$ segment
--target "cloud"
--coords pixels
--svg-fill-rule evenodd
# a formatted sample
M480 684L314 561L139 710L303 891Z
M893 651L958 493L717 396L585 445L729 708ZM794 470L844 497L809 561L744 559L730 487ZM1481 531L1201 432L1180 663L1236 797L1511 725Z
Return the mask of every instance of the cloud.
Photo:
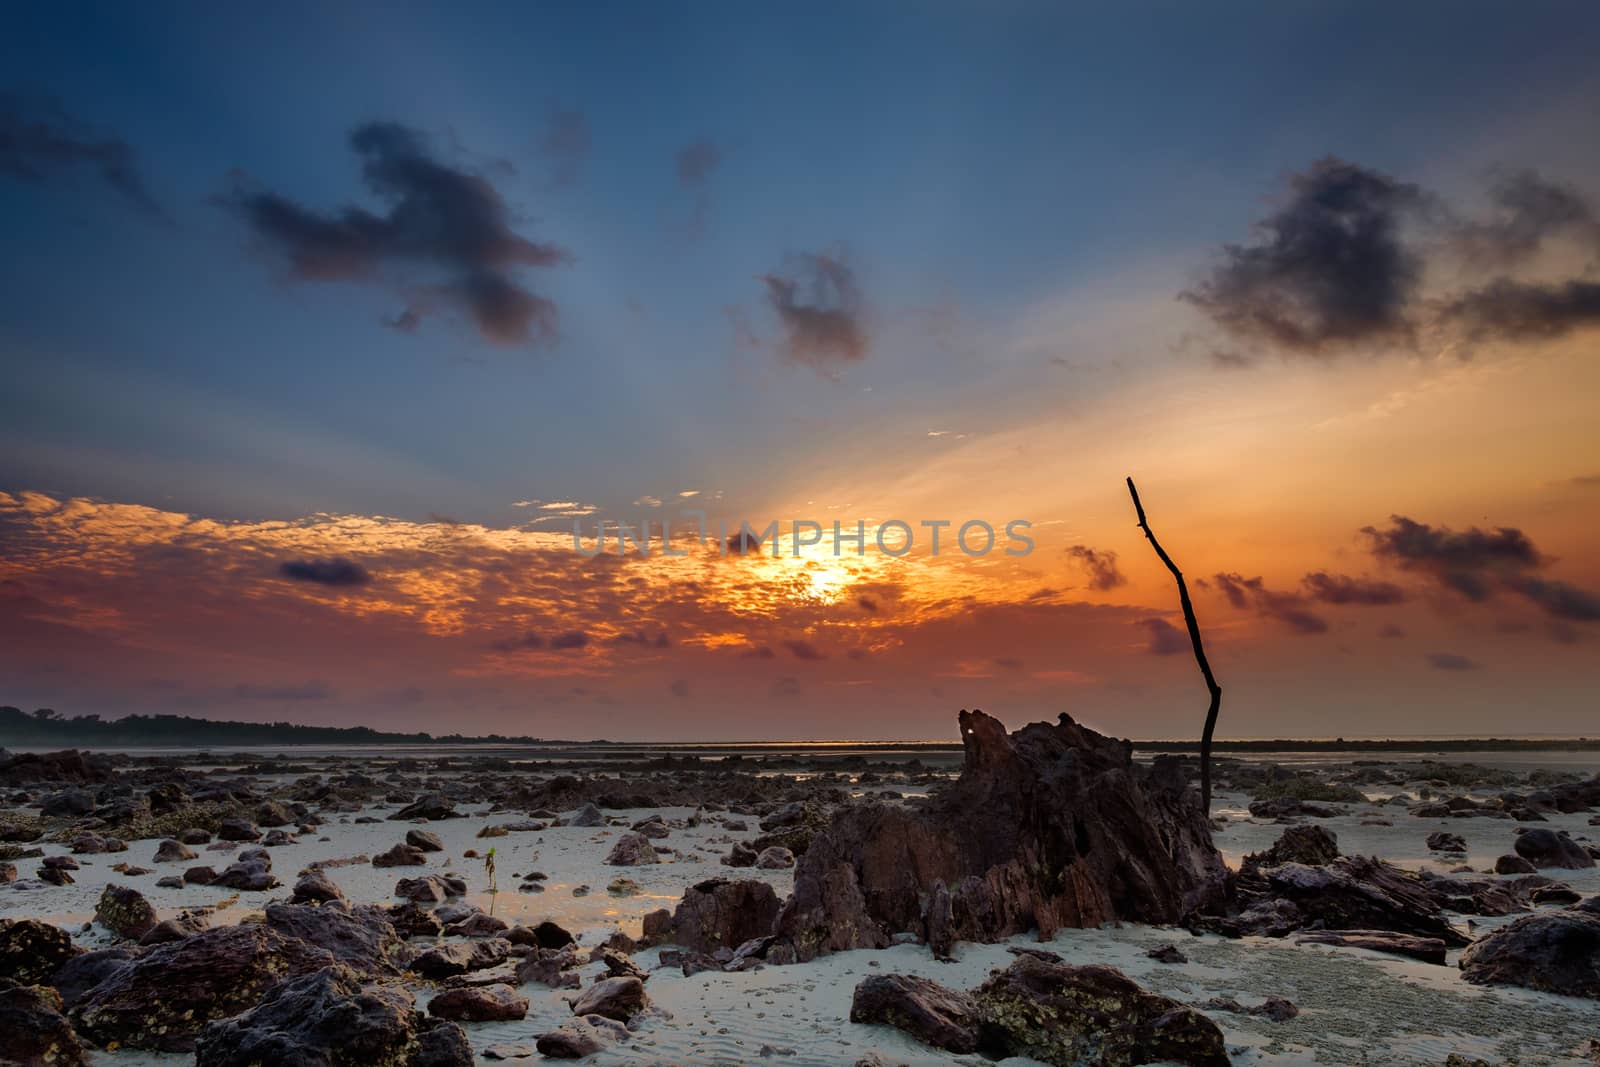
M776 658L776 653L771 647L763 645L748 649L740 653L740 658L747 659L755 659L770 660Z
M1209 316L1225 333L1243 340L1265 342L1289 352L1316 356L1354 345L1410 343L1415 327L1407 312L1422 275L1422 258L1405 244L1403 230L1408 218L1426 205L1427 198L1418 187L1331 156L1290 177L1288 202L1257 224L1257 239L1250 244L1225 246L1221 261L1204 280L1179 296Z
M1529 283L1500 278L1481 288L1457 295L1444 302L1440 311L1441 323L1460 327L1468 341L1530 341L1553 340L1578 331L1600 327L1600 283L1584 280L1549 283Z
M41 184L56 174L82 169L91 170L127 203L156 218L167 219L164 211L150 194L131 146L115 134L95 128L66 112L55 100L8 91L0 94L0 173L31 184Z
M805 661L820 661L827 658L826 654L810 643L803 640L785 640L782 645L797 659Z
M681 699L686 698L690 695L690 685L688 681L680 678L675 680L670 683L669 690L673 696Z
M552 174L551 181L555 187L566 187L575 183L591 150L591 139L587 120L581 111L556 109L551 112L548 127L539 144L540 153L550 162Z
M1394 583L1363 578L1358 578L1318 571L1306 575L1302 582L1312 599L1326 603L1338 605L1389 605L1401 603L1406 599L1404 590Z
M1432 652L1427 654L1426 659L1434 669L1448 671L1468 671L1478 669L1479 665L1467 657L1448 652Z
M1117 564L1117 553L1113 551L1100 551L1078 543L1066 549L1067 553L1088 576L1090 588L1100 591L1107 591L1127 583L1126 579L1119 570Z
M1378 636L1385 639L1399 639L1405 637L1405 630L1400 626L1393 624L1386 624L1379 629Z
M555 651L582 649L589 644L589 635L582 631L573 630L564 632L553 637L549 643L549 647Z
M337 587L361 586L370 583L371 575L363 566L349 559L337 558L291 560L280 563L278 570L281 576L290 579Z
M799 682L796 677L788 675L778 677L774 682L770 691L773 697L796 697L802 694L802 690Z
M721 163L722 155L720 149L708 139L702 137L692 142L679 151L676 157L676 171L680 182L687 186L696 187L704 184Z
M1151 654L1164 656L1183 652L1191 648L1186 634L1162 618L1149 618L1136 621L1136 624L1147 631L1148 641L1147 649Z
M350 147L362 160L362 177L373 196L388 206L382 215L354 205L329 213L308 209L279 194L255 188L241 175L219 202L243 220L259 239L285 256L291 278L308 282L381 282L404 293L408 304L392 325L412 330L441 308L465 311L483 338L497 344L513 345L553 340L556 332L556 305L526 288L520 279L521 268L553 266L571 261L568 253L556 246L535 242L513 231L510 209L489 179L437 161L421 133L396 123L374 122L359 126L350 134ZM438 277L419 286L396 276L397 271L416 267L432 269Z
M863 318L863 300L852 270L831 254L805 254L792 258L784 272L761 276L771 306L778 316L785 335L781 350L784 358L828 374L841 365L858 362L866 357L869 345Z
M1268 590L1261 576L1247 579L1236 573L1219 573L1214 576L1214 582L1233 607L1240 609L1253 608L1258 615L1278 621L1291 630L1303 634L1314 634L1327 632L1327 622L1307 608L1305 598L1296 593Z
M1491 187L1488 195L1495 211L1490 219L1460 223L1453 238L1459 254L1471 264L1504 268L1518 264L1536 255L1550 238L1570 234L1586 244L1600 245L1600 227L1589 204L1576 189L1549 181L1533 170L1523 170L1501 176Z
M1508 591L1529 601L1554 618L1571 621L1600 621L1600 597L1562 581L1543 578L1534 572L1550 563L1521 530L1505 526L1488 532L1475 527L1458 532L1445 527L1434 527L1399 515L1391 516L1391 527L1383 531L1370 526L1362 529L1375 556L1406 570L1426 574L1445 587L1475 602L1487 601L1500 591Z
M532 631L528 631L510 637L499 639L491 643L491 648L503 652L513 652L542 649L545 645L544 639L538 634Z

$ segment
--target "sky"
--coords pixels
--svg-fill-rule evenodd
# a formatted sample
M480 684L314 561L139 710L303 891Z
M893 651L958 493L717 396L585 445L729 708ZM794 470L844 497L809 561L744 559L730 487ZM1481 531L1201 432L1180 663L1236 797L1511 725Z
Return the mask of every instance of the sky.
M135 712L453 732L651 740L953 737L957 708L980 707L1014 725L1063 713L1123 737L1193 737L1207 705L1171 579L1136 526L1124 478L1135 478L1155 532L1185 573L1224 697L1218 737L1593 734L1600 684L1600 368L1600 7L1541 4L1133 4L1095 10L1052 4L576 5L50 5L16 13L0 49L0 704L114 717ZM652 532L649 554L595 536L620 522ZM986 554L951 546L968 521L997 531Z

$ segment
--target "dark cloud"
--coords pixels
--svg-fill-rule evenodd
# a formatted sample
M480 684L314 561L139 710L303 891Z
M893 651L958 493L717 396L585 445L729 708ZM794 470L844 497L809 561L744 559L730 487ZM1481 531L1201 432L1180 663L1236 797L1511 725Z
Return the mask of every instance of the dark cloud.
M278 702L296 702L328 700L334 696L334 691L326 681L314 680L302 683L278 685L250 683L240 683L233 688L233 697L244 700Z
M876 613L879 608L878 602L871 597L867 596L860 596L857 600L858 606L864 611L870 613Z
M1023 669L1024 665L1023 661L1014 657L999 657L994 660L994 664L999 668L1010 671L1019 671Z
M1461 532L1417 522L1403 516L1391 516L1391 528L1384 530L1369 526L1362 529L1375 556L1394 563L1402 569L1429 574L1442 584L1475 601L1486 600L1493 592L1492 576L1509 572L1522 571L1539 566L1544 561L1529 539L1519 529L1502 527L1490 532L1473 527Z
M676 169L679 181L688 186L703 185L721 163L722 152L710 139L702 138L694 141L679 151L676 157Z
M544 640L538 633L528 631L523 633L494 641L490 645L495 650L503 652L512 652L541 649L546 645Z
M252 188L242 175L220 202L246 222L255 235L287 257L291 277L305 281L381 281L406 291L407 306L393 324L407 331L441 308L464 310L484 338L503 345L552 340L556 327L556 306L526 288L519 279L520 268L552 266L571 259L564 250L527 239L513 230L510 209L489 179L437 161L421 133L394 123L373 122L354 129L349 146L361 158L363 179L373 195L389 206L383 215L352 205L330 214L309 209L275 193ZM400 281L392 272L417 265L440 271L442 279L417 286Z
M1534 572L1550 562L1518 528L1502 527L1489 532L1475 527L1459 532L1414 521L1402 516L1392 516L1390 529L1363 528L1374 554L1406 570L1427 574L1443 586L1475 602L1487 601L1502 590L1525 598L1556 619L1572 621L1600 621L1600 597L1562 581L1543 578Z
M1467 657L1448 652L1433 652L1427 654L1426 659L1434 669L1448 671L1466 671L1478 669L1478 664Z
M1088 576L1090 588L1104 592L1125 584L1126 580L1119 570L1117 563L1117 553L1113 551L1100 551L1078 543L1068 548L1066 552Z
M1319 571L1305 575L1303 584L1312 599L1326 603L1338 605L1389 605L1401 603L1406 599L1404 590L1394 583L1364 578L1358 578Z
M1148 641L1147 649L1151 654L1164 656L1180 653L1189 649L1190 645L1186 634L1162 618L1147 618L1135 623L1147 631Z
M165 219L165 213L150 193L140 171L135 152L126 141L109 132L95 128L66 112L55 100L8 91L0 94L0 173L21 181L40 185L59 173L88 169L128 203L153 216Z
M795 697L801 695L802 691L798 678L788 675L784 675L775 680L771 689L771 694L775 697Z
M561 633L551 638L549 644L550 649L558 651L581 649L587 646L590 640L588 634L582 631L573 630Z
M1291 630L1303 634L1325 633L1328 628L1326 621L1308 609L1306 599L1299 594L1267 589L1261 576L1247 579L1236 573L1219 573L1214 576L1214 581L1233 607L1241 609L1253 608L1258 615L1278 621Z
M591 150L591 136L586 118L580 110L552 110L547 129L539 144L540 153L551 163L552 185L564 187L575 183Z
M827 254L805 254L793 258L784 272L766 275L760 279L766 287L770 305L778 315L785 334L782 350L785 358L828 374L840 365L863 361L869 348L864 323L863 300L852 271L835 256Z
M795 658L806 661L819 661L827 658L826 654L810 643L802 640L786 640L782 644Z
M1407 312L1423 271L1421 259L1404 241L1403 231L1408 216L1422 208L1428 200L1418 187L1330 156L1291 177L1288 202L1257 224L1258 238L1250 244L1225 246L1222 262L1203 281L1180 296L1201 310L1228 334L1244 340L1261 341L1300 354L1321 354L1357 344L1409 343L1415 327Z
M746 659L757 659L770 660L776 658L776 653L771 647L762 645L752 648L745 651L741 652L740 657Z
M1501 268L1513 266L1537 254L1549 239L1567 234L1587 243L1600 245L1600 227L1589 204L1577 189L1551 182L1532 170L1523 170L1500 177L1490 188L1489 195L1494 212L1490 218L1462 223L1454 236L1460 254L1471 264Z
M1454 296L1443 303L1440 313L1442 323L1459 327L1469 341L1530 341L1553 340L1578 331L1600 327L1600 283L1584 280L1549 283L1529 283L1500 278L1484 287Z
M727 554L742 556L760 553L762 541L753 531L742 529L737 532L728 536L726 543Z
M344 587L367 585L371 579L370 573L360 564L346 558L330 558L326 559L306 559L283 561L278 568L280 576L293 580L310 582L327 586Z

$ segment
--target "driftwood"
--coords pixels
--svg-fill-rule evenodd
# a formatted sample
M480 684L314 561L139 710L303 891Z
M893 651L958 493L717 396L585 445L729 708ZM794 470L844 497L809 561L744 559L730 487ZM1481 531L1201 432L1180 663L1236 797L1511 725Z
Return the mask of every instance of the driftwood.
M1181 606L1197 663L1209 693L1209 706L1201 741L1201 790L1205 810L1209 815L1211 799L1211 749L1214 730L1220 709L1221 689L1214 676L1205 653L1199 627L1183 575L1175 563L1162 547L1149 527L1144 510L1132 478L1128 476L1127 484L1137 515L1138 523L1160 559L1174 577L1178 589Z

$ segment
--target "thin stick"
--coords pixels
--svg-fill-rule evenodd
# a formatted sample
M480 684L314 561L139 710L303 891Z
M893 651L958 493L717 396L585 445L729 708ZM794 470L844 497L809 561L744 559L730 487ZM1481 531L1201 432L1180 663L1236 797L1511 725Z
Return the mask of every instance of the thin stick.
M1221 689L1215 679L1204 650L1200 631L1183 575L1172 559L1162 547L1150 528L1131 475L1126 481L1137 515L1138 523L1160 559L1174 577L1178 588L1180 602L1196 660L1209 693L1209 706L1201 741L1201 784L1203 800L1206 812L1209 817L1211 794L1210 756L1214 729L1220 709Z

